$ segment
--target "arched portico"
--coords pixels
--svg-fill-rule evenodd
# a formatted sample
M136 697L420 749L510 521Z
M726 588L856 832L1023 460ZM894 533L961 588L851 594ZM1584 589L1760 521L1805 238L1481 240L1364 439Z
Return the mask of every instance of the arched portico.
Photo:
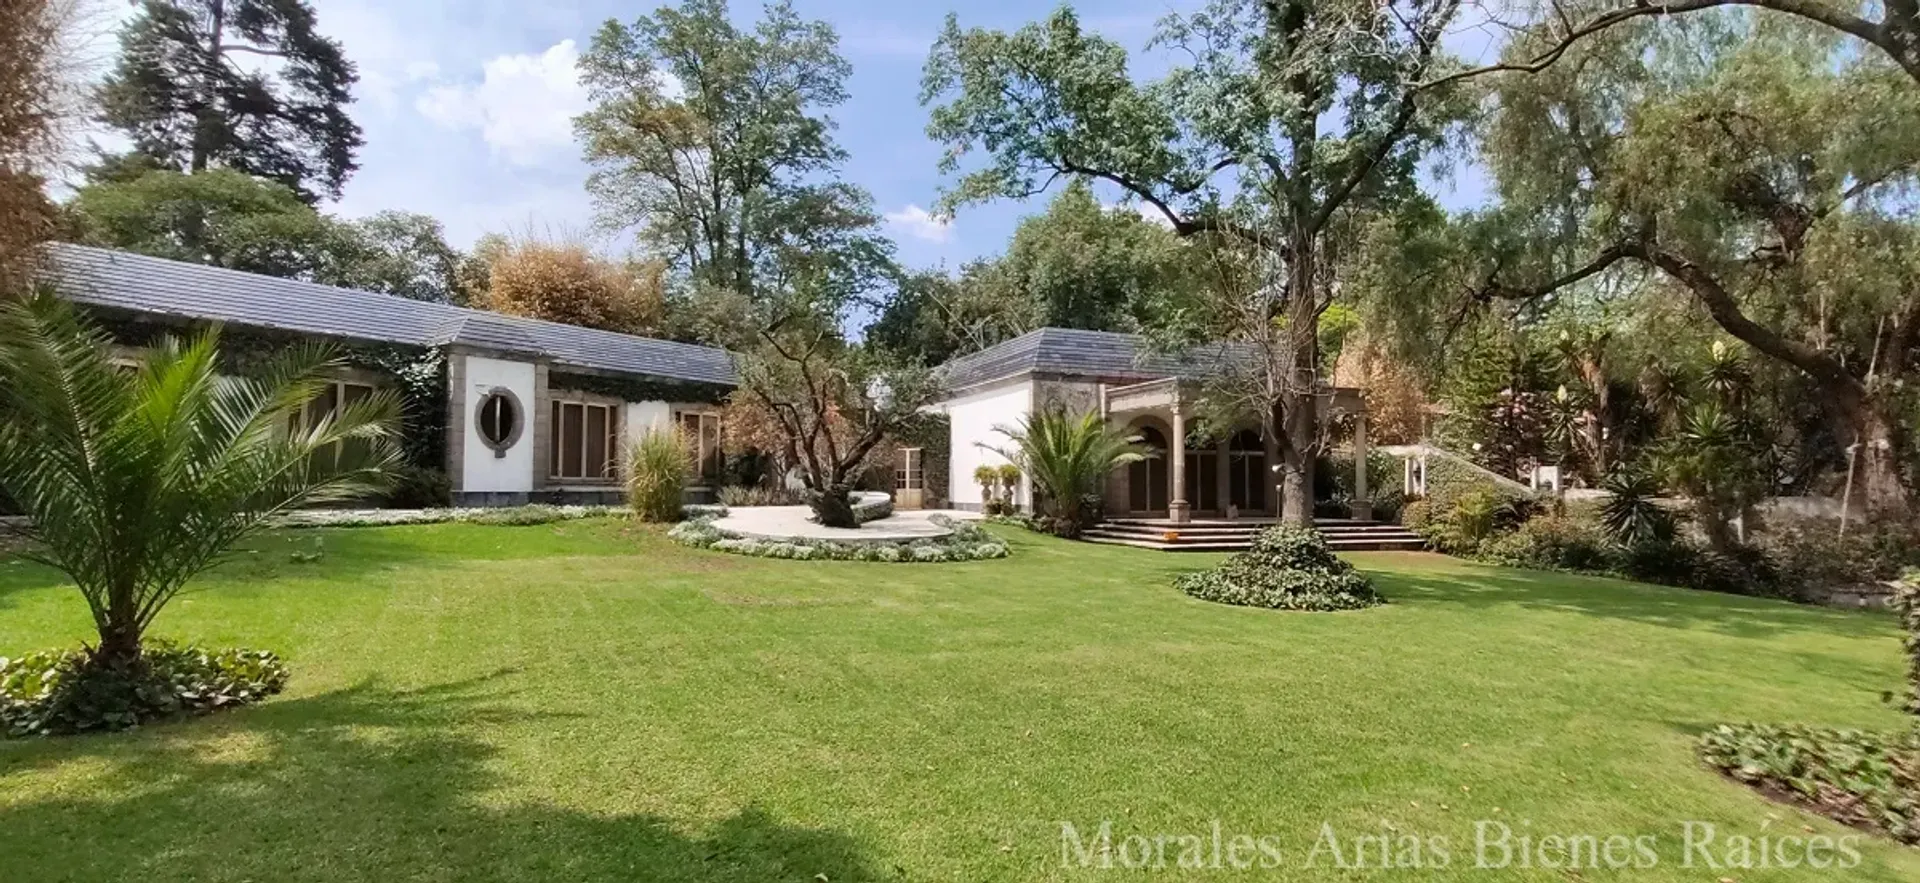
M1275 441L1256 427L1243 427L1206 446L1193 446L1187 436L1191 399L1183 396L1182 384L1175 378L1101 390L1101 406L1110 421L1121 422L1151 448L1155 456L1115 472L1109 483L1108 508L1109 514L1165 518L1175 524L1188 522L1196 514L1217 517L1271 517L1280 509L1281 493L1273 467L1280 462ZM1325 420L1339 414L1352 414L1355 419L1352 448L1356 466L1353 518L1364 519L1371 517L1365 466L1368 451L1365 403L1358 389L1329 389L1321 411Z

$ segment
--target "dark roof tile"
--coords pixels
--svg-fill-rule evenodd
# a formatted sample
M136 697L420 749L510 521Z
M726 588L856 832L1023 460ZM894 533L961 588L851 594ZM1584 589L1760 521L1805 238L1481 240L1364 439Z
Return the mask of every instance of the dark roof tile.
M63 243L50 247L53 282L63 295L78 302L115 309L340 338L422 346L456 343L550 357L555 365L729 386L737 383L731 356L724 350L529 319L392 296L168 260L129 253Z

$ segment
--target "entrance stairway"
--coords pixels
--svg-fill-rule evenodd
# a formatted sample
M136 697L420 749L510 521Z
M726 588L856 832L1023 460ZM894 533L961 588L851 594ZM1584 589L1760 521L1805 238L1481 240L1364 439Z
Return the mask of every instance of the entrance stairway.
M1168 551L1221 552L1241 551L1249 547L1255 535L1272 524L1271 520L1196 520L1183 525L1174 525L1163 519L1122 519L1109 520L1083 532L1083 538L1089 541ZM1333 551L1418 551L1426 548L1425 539L1399 525L1344 519L1319 519L1316 524Z

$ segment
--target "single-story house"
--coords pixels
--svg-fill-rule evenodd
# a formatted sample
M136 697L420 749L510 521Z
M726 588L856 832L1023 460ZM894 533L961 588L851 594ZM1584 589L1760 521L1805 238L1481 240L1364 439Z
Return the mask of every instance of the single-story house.
M731 356L722 350L70 244L55 244L49 248L50 279L61 295L86 306L120 342L135 345L187 326L219 322L225 327L223 357L233 360L295 340L318 338L338 342L353 367L339 373L335 387L312 407L324 409L385 386L401 386L409 407L408 454L416 466L444 468L457 505L510 505L528 502L609 503L620 501L623 443L657 427L679 426L689 438L703 486L721 480L720 403L737 382Z
M1275 440L1254 423L1230 429L1204 441L1188 438L1203 378L1217 371L1222 361L1252 357L1228 344L1174 355L1154 348L1140 335L1046 327L950 361L941 368L948 394L936 407L950 417L950 504L956 509L979 510L984 490L972 478L977 467L1007 462L994 448L1008 446L1001 430L1042 409L1056 406L1078 414L1095 409L1113 424L1125 426L1156 455L1112 473L1103 499L1108 516L1186 522L1198 515L1218 518L1274 516L1280 508L1274 466L1279 462ZM1367 462L1366 406L1360 390L1328 388L1323 397L1323 419L1342 413L1353 415L1355 463ZM1357 469L1355 518L1368 518L1365 469ZM1031 479L1023 478L1017 502L1028 507L1032 498Z
M738 382L731 353L717 349L71 244L49 247L50 279L62 295L85 306L122 343L133 347L190 326L219 323L224 327L223 358L235 363L302 339L325 339L340 345L350 365L312 408L323 410L379 388L396 388L408 404L406 442L411 465L446 473L456 505L513 505L531 501L609 503L620 500L625 444L656 428L677 427L684 433L697 464L696 499L709 495L725 477L720 406ZM1176 356L1157 351L1136 335L1047 327L950 361L940 368L948 393L928 410L948 417L940 431L896 439L879 457L874 481L892 484L901 506L944 506L977 511L984 505L974 469L1006 462L993 448L1009 442L997 429L1050 405L1099 413L1136 434L1159 455L1113 473L1106 496L1108 514L1183 522L1194 516L1270 516L1279 509L1272 466L1278 462L1273 440L1252 424L1196 444L1187 431L1198 391L1194 381L1236 354L1227 346ZM1365 406L1358 390L1327 390L1326 410L1357 415L1356 462L1365 462ZM1016 503L1031 506L1031 479L1023 476ZM1356 495L1364 506L1366 480L1362 469Z

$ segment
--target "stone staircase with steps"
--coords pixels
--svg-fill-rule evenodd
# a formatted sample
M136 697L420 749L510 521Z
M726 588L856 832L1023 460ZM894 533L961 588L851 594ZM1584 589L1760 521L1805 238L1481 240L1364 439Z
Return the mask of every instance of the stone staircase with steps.
M1247 549L1260 531L1272 525L1270 521L1216 521L1198 520L1182 525L1173 525L1163 520L1123 519L1108 521L1086 530L1082 537L1088 541L1168 551L1231 552ZM1425 539L1397 524L1341 519L1319 519L1316 524L1333 551L1417 551L1426 549Z

